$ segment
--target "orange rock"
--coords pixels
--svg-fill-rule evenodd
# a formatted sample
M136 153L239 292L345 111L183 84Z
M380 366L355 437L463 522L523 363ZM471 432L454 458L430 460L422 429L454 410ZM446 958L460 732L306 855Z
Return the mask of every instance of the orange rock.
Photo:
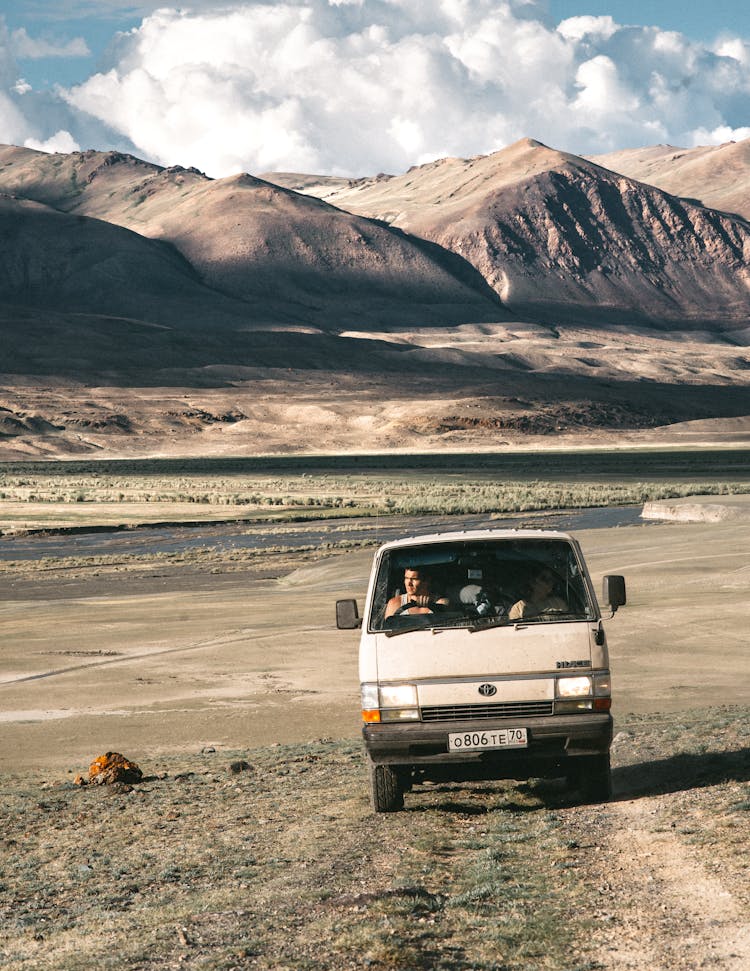
M119 753L107 752L94 760L89 769L89 782L96 784L111 784L120 782L131 783L140 781L142 777L142 772L138 765L130 761Z

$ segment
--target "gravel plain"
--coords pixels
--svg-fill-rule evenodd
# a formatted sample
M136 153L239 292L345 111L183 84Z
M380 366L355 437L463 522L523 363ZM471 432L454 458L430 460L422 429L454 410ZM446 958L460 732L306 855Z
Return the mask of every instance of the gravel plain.
M581 805L555 781L416 787L401 814L376 818L370 813L358 733L356 636L333 628L333 603L338 596L363 596L372 550L279 552L260 559L86 564L9 575L0 609L0 772L5 793L0 821L0 960L9 969L184 968L518 969L668 971L744 971L750 964L750 742L746 626L750 521L673 523L578 532L596 583L605 571L627 575L629 602L608 624L615 692L614 800L606 805ZM74 786L74 777L104 750L120 751L143 767L144 781L125 787Z

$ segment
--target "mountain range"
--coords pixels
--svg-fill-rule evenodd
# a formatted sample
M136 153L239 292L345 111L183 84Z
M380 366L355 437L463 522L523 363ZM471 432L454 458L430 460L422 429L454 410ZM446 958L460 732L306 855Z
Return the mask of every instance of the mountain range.
M750 304L750 226L744 216L715 210L615 172L599 163L551 149L528 138L500 152L471 159L442 159L393 178L301 186L298 190L314 193L341 208L380 220L437 243L469 260L514 314L555 323L573 321L642 323L683 328L707 325L729 330L747 327ZM294 188L296 178L270 173L265 178ZM703 173L698 165L689 189L697 189ZM750 170L750 148L744 178Z
M664 145L586 159L526 139L491 155L437 160L404 173L355 179L295 173L242 174L214 181L193 168L164 168L115 151L53 154L0 145L0 326L3 332L0 455L7 457L105 452L109 454L179 454L345 448L490 447L527 442L686 435L742 438L749 409L750 328L750 142L684 150Z

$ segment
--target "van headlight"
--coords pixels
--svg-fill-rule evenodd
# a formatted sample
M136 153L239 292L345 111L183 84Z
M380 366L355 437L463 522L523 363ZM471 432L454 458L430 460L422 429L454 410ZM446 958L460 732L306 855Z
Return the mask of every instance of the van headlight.
M381 721L419 720L419 715L416 685L410 684L400 684L398 685L380 685L379 695L381 714Z
M556 693L558 698L570 698L591 697L593 694L593 681L591 676L576 676L574 677L561 677L557 679L556 686Z
M593 710L593 682L591 676L572 676L570 677L561 677L556 680L556 694L555 713L571 713Z
M555 693L556 697L555 710L558 713L588 711L609 711L611 707L611 681L609 672L601 672L590 676L581 676L559 677L556 681Z
M416 685L410 684L384 685L378 685L374 683L365 683L361 685L362 713L363 720L370 723L394 721L419 720L419 712Z

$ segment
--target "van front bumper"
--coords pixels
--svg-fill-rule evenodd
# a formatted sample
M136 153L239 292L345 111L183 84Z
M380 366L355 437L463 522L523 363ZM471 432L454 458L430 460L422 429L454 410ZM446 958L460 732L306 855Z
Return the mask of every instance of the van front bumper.
M408 766L530 763L534 762L558 764L570 757L605 754L609 751L613 734L613 720L608 712L589 712L573 715L495 720L466 720L435 723L409 722L368 724L363 727L363 737L368 754L374 762ZM448 735L455 733L485 732L509 728L527 728L529 746L521 748L499 748L452 752L448 750Z

